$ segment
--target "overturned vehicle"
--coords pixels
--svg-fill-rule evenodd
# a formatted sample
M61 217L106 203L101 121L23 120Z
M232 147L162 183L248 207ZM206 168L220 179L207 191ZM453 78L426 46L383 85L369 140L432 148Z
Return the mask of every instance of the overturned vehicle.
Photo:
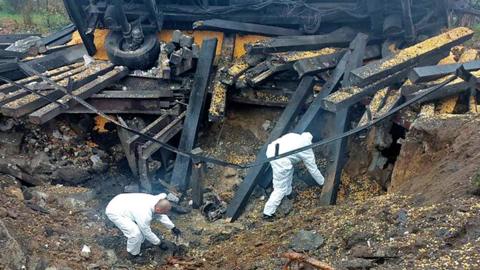
M95 54L94 34L96 29L111 29L104 46L110 59L114 64L127 66L132 69L147 69L154 65L160 50L160 45L156 34L164 29L203 29L216 30L225 32L229 30L229 23L237 23L234 28L235 32L256 33L269 35L256 30L258 24L264 27L274 26L293 30L287 34L310 35L332 31L342 26L350 26L359 31L369 32L381 38L402 38L413 41L422 34L430 35L447 25L448 1L427 0L423 1L399 0L344 0L340 1L306 0L302 1L294 0L186 0L178 1L138 0L64 0L66 9L77 28L89 54ZM283 35L272 30L271 35Z

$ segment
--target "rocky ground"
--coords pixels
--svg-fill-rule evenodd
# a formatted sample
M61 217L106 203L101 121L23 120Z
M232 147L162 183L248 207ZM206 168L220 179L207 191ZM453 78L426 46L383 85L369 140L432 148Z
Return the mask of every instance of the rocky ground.
M107 201L135 181L130 175L114 130L93 119L63 119L41 128L26 126L22 123L1 122L0 196L0 268L5 269L280 269L288 261L280 255L290 250L298 251L340 269L477 269L480 264L480 202L474 182L480 182L478 138L480 128L477 116L461 115L417 120L412 129L401 142L403 146L394 168L392 182L388 193L367 170L369 159L365 159L366 140L355 137L350 142L352 151L343 176L338 206L322 207L317 206L320 189L310 187L299 179L309 178L301 166L296 169L295 179L296 199L284 201L279 211L279 219L267 224L260 219L266 194L257 190L242 217L236 223L226 223L221 213L246 172L209 166L206 181L208 189L206 199L214 209L190 210L187 197L183 205L189 210L187 214L172 213L172 219L184 232L182 239L175 239L159 224L154 221L153 229L178 245L166 251L145 244L142 261L128 261L123 236L106 218L103 212ZM254 108L234 108L224 124L205 127L200 140L200 146L205 154L239 163L251 161L282 110ZM322 169L326 162L319 151L318 163Z

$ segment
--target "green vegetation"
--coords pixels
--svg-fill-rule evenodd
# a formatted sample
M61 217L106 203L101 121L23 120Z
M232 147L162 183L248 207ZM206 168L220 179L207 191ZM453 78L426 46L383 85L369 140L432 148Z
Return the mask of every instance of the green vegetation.
M44 34L55 31L70 23L68 16L63 8L62 1L51 1L51 3L46 2L47 6L42 5L39 0L34 4L32 0L28 0L24 5L16 5L12 4L12 1L4 0L0 0L0 28L6 28L0 30L6 33L11 32L36 32Z

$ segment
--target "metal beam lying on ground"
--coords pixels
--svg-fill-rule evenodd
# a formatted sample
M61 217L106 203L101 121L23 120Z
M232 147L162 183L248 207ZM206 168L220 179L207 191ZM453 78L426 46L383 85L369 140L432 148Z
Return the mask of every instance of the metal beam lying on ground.
M414 68L409 75L409 79L414 83L420 83L438 79L447 75L454 74L457 69L458 69L462 64L467 71L471 71L480 70L480 60L472 61L471 62L454 64L442 65L431 66L419 67Z
M223 120L225 113L227 97L227 91L228 85L224 84L222 80L226 75L227 69L231 62L233 58L233 54L235 42L235 36L231 34L227 34L224 38L222 45L222 49L217 68L217 70L213 84L212 97L208 115L209 121L216 122Z
M352 41L356 34L356 32L350 28L340 28L340 29L328 34L324 35L296 36L290 36L286 38L279 37L253 44L246 44L247 53L256 54L280 52L293 51L301 51L316 50L328 47L343 47L348 45Z
M58 75L51 80L56 81L60 79L62 80L57 83L64 87L68 87L70 82L72 89L75 89L93 81L99 76L101 76L110 71L115 67L111 64L107 63L101 63L97 66L93 66L89 68L83 66L71 71ZM34 111L39 108L50 103L50 101L33 93L31 94L27 91L22 89L9 94L16 94L16 96L21 98L12 101L2 106L1 109L2 114L17 118ZM43 95L55 100L65 95L64 91L58 90L48 90L53 88L53 86L45 83L39 87L48 89L42 92ZM13 95L5 96L11 99ZM36 89L30 86L28 86L33 90ZM25 94L28 94L22 97L20 97ZM41 84L40 82L35 84Z
M287 132L302 109L303 105L308 97L312 94L312 90L314 83L314 78L310 76L306 76L301 81L297 89L293 95L289 103L283 112L274 128L270 134L266 144L261 148L256 157L257 162L266 158L266 151L267 145ZM229 217L232 222L238 218L245 207L251 194L256 186L261 180L269 166L269 164L262 164L261 166L257 166L249 169L246 176L236 192L227 209L226 215Z
M98 92L104 89L104 88L128 75L128 69L122 66L118 66L114 68L114 69L79 88L76 90L72 91L71 95L78 97L78 98L85 99ZM52 103L36 111L29 115L29 121L35 124L42 124L52 119L68 110L55 103ZM65 96L57 101L60 103L71 107L77 103L77 101L69 96Z
M208 39L203 41L198 62L194 80L190 96L184 127L184 131L182 134L179 145L179 149L189 152L194 148L202 110L204 107L209 83L214 61L217 44L217 39ZM182 190L187 189L191 161L189 157L177 155L172 175L171 184L178 187Z
M366 86L393 74L397 73L402 70L416 66L420 63L424 62L433 57L439 59L447 56L451 48L455 46L463 43L468 40L473 36L474 32L466 27L459 27L437 36L426 40L408 48L402 50L397 54L382 60L370 63L353 71L353 79L352 83L360 87Z
M304 34L301 31L293 29L274 26L265 25L232 21L219 19L210 19L212 20L197 21L193 23L193 30L213 30L225 32L257 34L271 36L291 36L300 35Z

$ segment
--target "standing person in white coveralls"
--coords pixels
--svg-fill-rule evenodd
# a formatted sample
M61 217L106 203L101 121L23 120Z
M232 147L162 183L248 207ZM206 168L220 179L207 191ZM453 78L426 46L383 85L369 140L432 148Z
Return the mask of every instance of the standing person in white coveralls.
M129 193L125 194L120 194L114 197L107 206L105 212L107 216L123 233L127 240L127 250L131 255L136 256L140 254L141 246L145 239L154 245L161 245L161 239L151 231L150 224L155 214L159 215L158 220L166 227L171 230L175 236L180 236L181 232L174 224L166 214L171 210L171 203L167 200L167 196L164 192L158 195L153 195L141 193Z
M301 161L302 161L316 182L321 186L324 184L324 178L316 164L314 153L312 149L308 149L299 153L293 154L286 157L271 161L270 163L273 173L273 191L265 205L263 213L263 218L268 221L272 221L277 208L285 196L289 196L292 192L292 182L294 169L293 165ZM266 155L269 158L274 157L277 143L279 145L278 154L281 154L307 146L311 144L313 137L311 133L306 132L301 134L290 133L283 136L269 144L267 148Z

